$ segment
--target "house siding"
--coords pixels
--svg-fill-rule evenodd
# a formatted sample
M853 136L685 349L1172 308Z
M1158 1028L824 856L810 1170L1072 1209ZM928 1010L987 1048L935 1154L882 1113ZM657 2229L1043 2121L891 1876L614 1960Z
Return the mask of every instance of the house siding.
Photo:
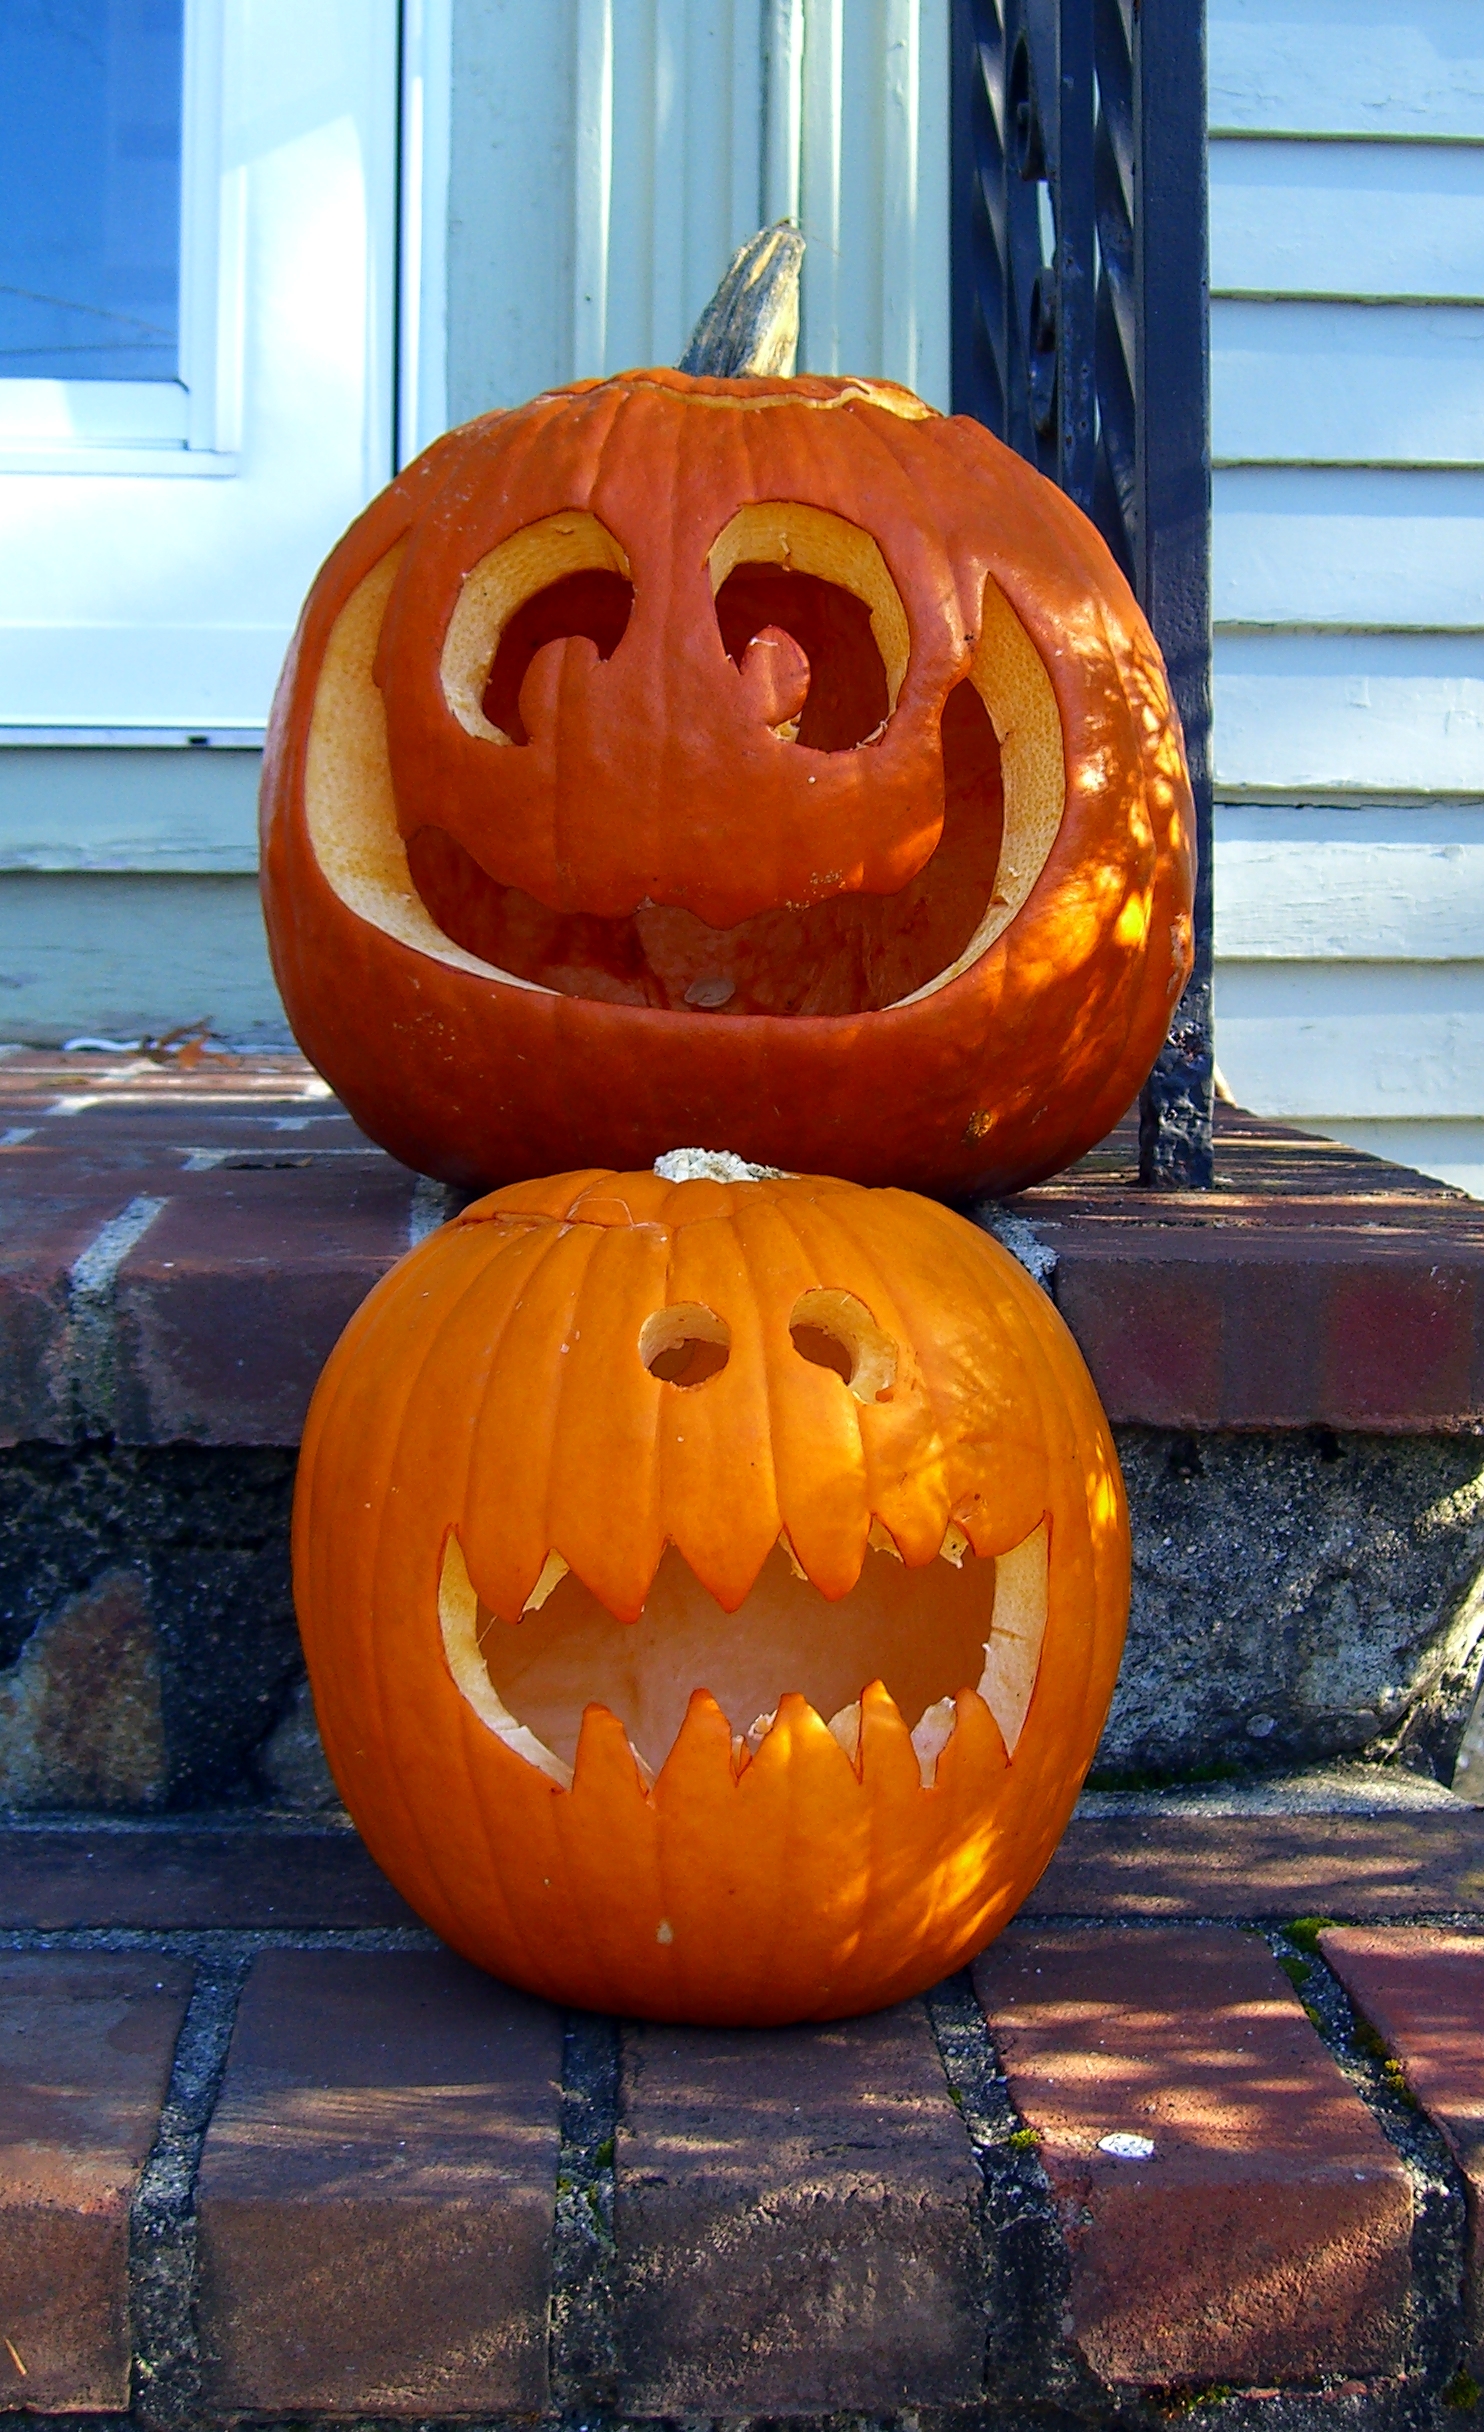
M1421 1166L1484 1194L1484 14L1473 0L1210 0L1210 77L1218 1060L1242 1102Z

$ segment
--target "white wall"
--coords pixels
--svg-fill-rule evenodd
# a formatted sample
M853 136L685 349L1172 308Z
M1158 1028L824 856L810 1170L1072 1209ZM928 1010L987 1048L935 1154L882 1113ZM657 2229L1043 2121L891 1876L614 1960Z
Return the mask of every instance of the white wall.
M796 214L806 236L800 368L876 373L903 380L942 407L948 404L948 61L946 0L543 0L459 0L453 19L453 104L448 222L448 411L451 420L526 398L548 385L643 363L675 361L736 246L768 219Z
M1420 1166L1484 1194L1484 11L1475 0L1210 0L1216 816L1217 1057L1240 1100Z

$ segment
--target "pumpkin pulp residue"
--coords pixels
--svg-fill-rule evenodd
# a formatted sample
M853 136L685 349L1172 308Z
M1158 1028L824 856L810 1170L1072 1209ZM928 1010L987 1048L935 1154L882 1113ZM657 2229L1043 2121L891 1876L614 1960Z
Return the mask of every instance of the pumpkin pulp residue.
M939 1559L907 1569L878 1529L855 1587L831 1603L803 1576L784 1541L775 1547L738 1611L727 1615L673 1546L666 1550L638 1620L620 1624L554 1554L517 1624L505 1624L485 1606L470 1582L456 1533L448 1538L438 1599L445 1651L456 1683L484 1722L520 1755L564 1784L570 1783L584 1711L595 1703L618 1717L647 1781L660 1772L696 1689L706 1689L730 1720L739 1767L763 1744L783 1694L805 1696L853 1759L858 1751L862 1691L882 1683L911 1731L925 1786L954 1728L954 1698L971 1687L989 1704L1012 1758L1035 1684L1047 1617L1047 1528L1044 1522L1007 1555L977 1559L951 1525Z

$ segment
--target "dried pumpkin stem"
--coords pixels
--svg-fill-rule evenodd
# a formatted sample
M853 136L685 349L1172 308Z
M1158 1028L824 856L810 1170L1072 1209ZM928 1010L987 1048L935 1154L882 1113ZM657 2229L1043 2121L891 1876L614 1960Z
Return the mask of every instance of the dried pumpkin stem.
M677 369L685 373L723 378L792 376L795 370L799 329L799 284L805 241L797 229L784 220L759 231L739 248L712 299L699 318Z

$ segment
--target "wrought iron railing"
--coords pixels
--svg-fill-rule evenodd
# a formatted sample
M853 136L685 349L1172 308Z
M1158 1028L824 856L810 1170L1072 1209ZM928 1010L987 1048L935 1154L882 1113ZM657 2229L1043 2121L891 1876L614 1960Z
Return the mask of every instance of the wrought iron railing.
M974 414L1067 491L1095 520L1132 583L1164 652L1183 729L1197 809L1196 965L1140 1104L1140 1177L1163 1187L1209 1187L1212 1177L1210 482L1203 0L953 0L953 385L955 410Z

